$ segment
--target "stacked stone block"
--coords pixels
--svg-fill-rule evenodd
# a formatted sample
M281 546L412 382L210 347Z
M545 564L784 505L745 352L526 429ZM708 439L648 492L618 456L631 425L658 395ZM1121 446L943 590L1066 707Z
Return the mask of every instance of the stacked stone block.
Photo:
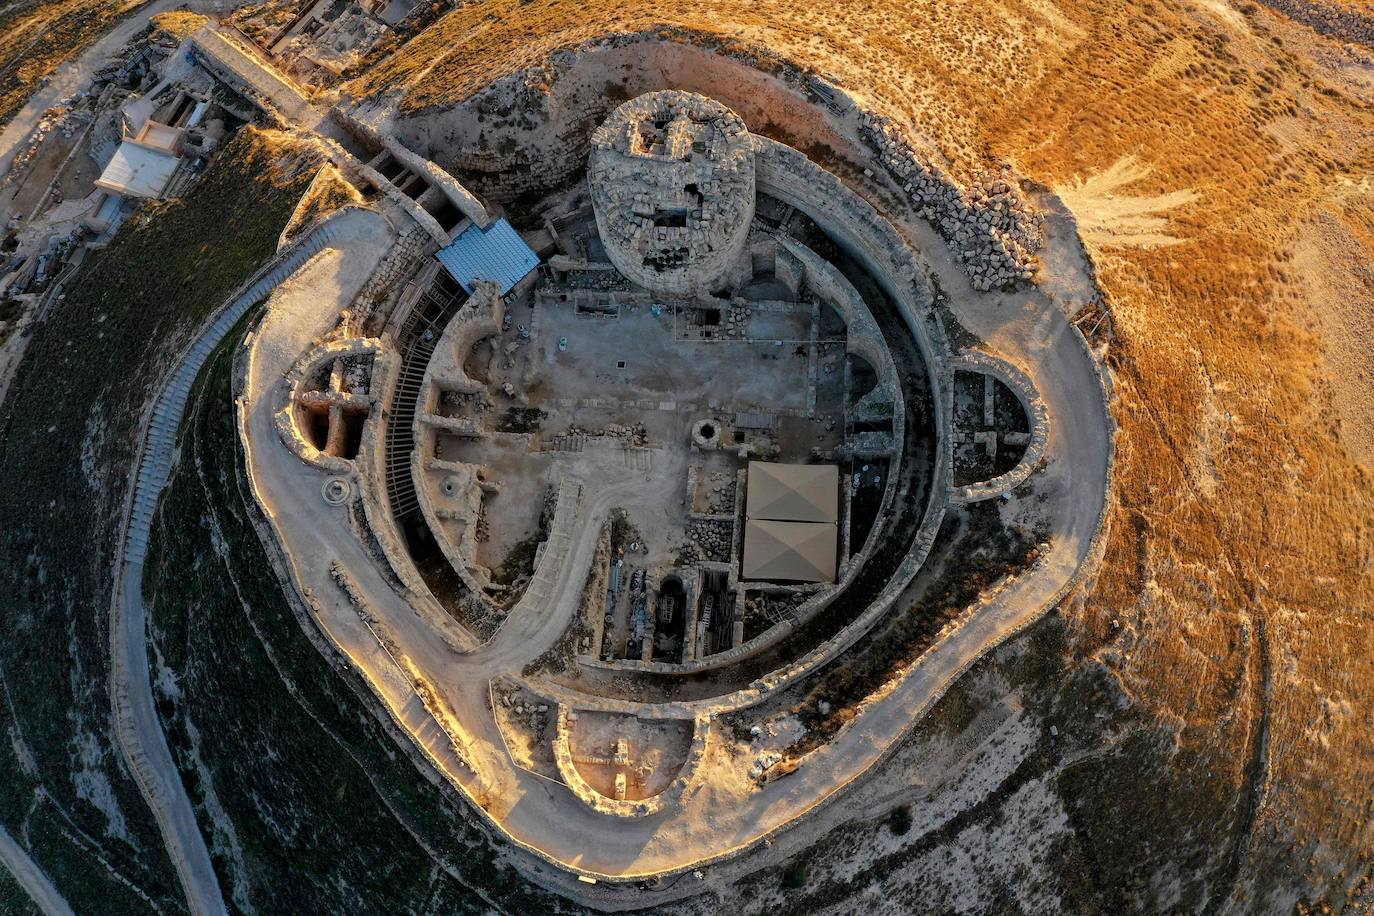
M863 125L864 135L877 150L881 163L912 199L917 213L936 227L950 245L951 252L960 259L976 290L1007 288L1032 277L1036 264L1035 253L1042 245L1042 216L1031 208L1009 168L981 172L967 190L962 189L938 167L919 154L890 118L866 113Z
M637 97L619 107L593 134L589 181L598 229L610 260L628 279L660 296L682 298L701 296L726 287L726 272L744 251L755 202L753 146L743 120L711 98L669 89Z

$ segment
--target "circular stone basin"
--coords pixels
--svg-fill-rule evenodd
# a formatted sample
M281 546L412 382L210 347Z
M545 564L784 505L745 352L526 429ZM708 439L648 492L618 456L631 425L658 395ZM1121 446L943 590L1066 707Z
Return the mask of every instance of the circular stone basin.
M719 447L721 430L719 421L712 419L698 420L693 426L692 435L693 442L700 448L713 449Z
M331 477L322 484L322 497L327 504L334 506L344 505L350 499L352 489L348 480L341 477Z

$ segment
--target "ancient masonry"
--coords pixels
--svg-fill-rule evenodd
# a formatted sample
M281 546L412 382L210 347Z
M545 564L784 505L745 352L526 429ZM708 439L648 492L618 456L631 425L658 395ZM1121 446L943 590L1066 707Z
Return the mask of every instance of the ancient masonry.
M543 228L519 232L423 158L360 125L354 133L379 153L359 172L408 223L406 242L335 306L342 335L290 339L287 324L265 322L249 347L273 358L244 380L243 404L267 402L272 413L245 413L241 431L256 492L284 552L319 550L320 498L341 521L327 565L290 564L307 605L343 655L357 660L413 749L523 850L594 881L630 881L725 857L796 820L882 756L892 716L857 719L848 729L873 731L872 748L834 770L802 762L839 744L765 746L770 717L794 717L802 707L786 691L862 645L928 559L951 503L999 496L1037 470L1048 443L1049 417L1025 371L977 353L954 365L926 275L901 231L838 177L786 144L750 133L739 115L701 95L666 89L622 103L592 135L586 179L545 200ZM963 192L885 125L864 122L881 147L880 161L965 262L978 290L1029 280L1040 230L1010 175L992 177ZM955 365L1003 379L1029 416L1027 460L995 481L952 487ZM730 832L678 856L646 841L664 825L719 820ZM972 620L1003 612L1004 584L915 648L935 654ZM504 721L492 700L492 677L537 698L538 719ZM436 209L401 189L394 174L419 175L450 204ZM713 671L711 689L677 699L673 679ZM840 621L824 631L807 624L827 612ZM504 755L483 749L488 734L500 734ZM789 800L786 786L806 783L807 795ZM447 258L419 266L437 243Z
M1031 278L1035 265L1035 255L1043 241L1040 227L1043 219L1022 195L1013 174L1007 169L979 174L966 192L919 152L890 118L866 113L864 117L864 134L877 151L884 167L911 198L916 213L936 227L948 241L952 252L963 262L965 271L978 291L1008 287Z
M621 105L593 134L589 179L596 220L608 257L622 274L658 295L684 297L706 295L722 286L729 270L744 254L755 201L753 150L746 127L740 117L716 101L695 94L668 90L643 95Z

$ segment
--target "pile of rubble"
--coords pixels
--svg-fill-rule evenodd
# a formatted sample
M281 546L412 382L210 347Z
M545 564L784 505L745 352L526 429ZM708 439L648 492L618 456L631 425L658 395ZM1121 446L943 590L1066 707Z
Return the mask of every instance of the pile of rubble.
M629 282L621 275L615 271L603 270L571 271L568 276L568 284L571 288L604 291L624 291L630 288Z
M1035 269L1035 252L1041 247L1043 215L1035 212L1022 194L1009 166L980 173L967 191L961 189L936 166L920 156L891 119L875 115L865 115L864 134L877 150L880 161L913 200L918 214L941 232L978 290L1013 287L1017 282L1030 279Z
M730 556L732 526L723 523L707 521L693 521L688 528L688 535L692 543L697 549L697 555L701 559L717 562L727 562Z
M723 335L729 338L747 338L748 314L748 309L745 305L732 303L731 305L721 310Z
M501 697L501 704L510 710L512 717L521 721L540 736L549 722L550 708L546 703L533 703L522 697L511 694L507 694Z
M708 477L709 483L707 493L707 513L715 515L733 513L735 507L736 487L735 474L728 472L711 472Z
M330 570L331 577L335 583L346 595L350 603L355 607L366 607L366 603L341 563L336 560L331 563Z
M25 144L13 158L9 169L0 181L0 187L7 186L23 174L26 168L35 157L42 145L54 130L61 129L67 137L71 128L67 124L66 119L71 110L64 108L53 108L44 113L39 119L35 127L26 139Z
M1374 47L1374 11L1360 4L1341 5L1313 0L1265 0L1267 5L1325 35L1353 44Z
M585 427L575 424L570 424L565 435L569 437L578 437L595 438L600 437L619 438L628 442L635 447L642 447L647 440L647 432L644 424L638 423L631 425L623 425L611 424L598 428Z

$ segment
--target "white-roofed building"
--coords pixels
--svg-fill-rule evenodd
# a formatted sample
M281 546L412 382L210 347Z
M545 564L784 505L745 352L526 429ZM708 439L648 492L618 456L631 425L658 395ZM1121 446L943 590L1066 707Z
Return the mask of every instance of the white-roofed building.
M116 150L111 160L94 184L100 188L126 196L157 199L161 196L177 167L180 160L178 156L163 149L126 139Z

